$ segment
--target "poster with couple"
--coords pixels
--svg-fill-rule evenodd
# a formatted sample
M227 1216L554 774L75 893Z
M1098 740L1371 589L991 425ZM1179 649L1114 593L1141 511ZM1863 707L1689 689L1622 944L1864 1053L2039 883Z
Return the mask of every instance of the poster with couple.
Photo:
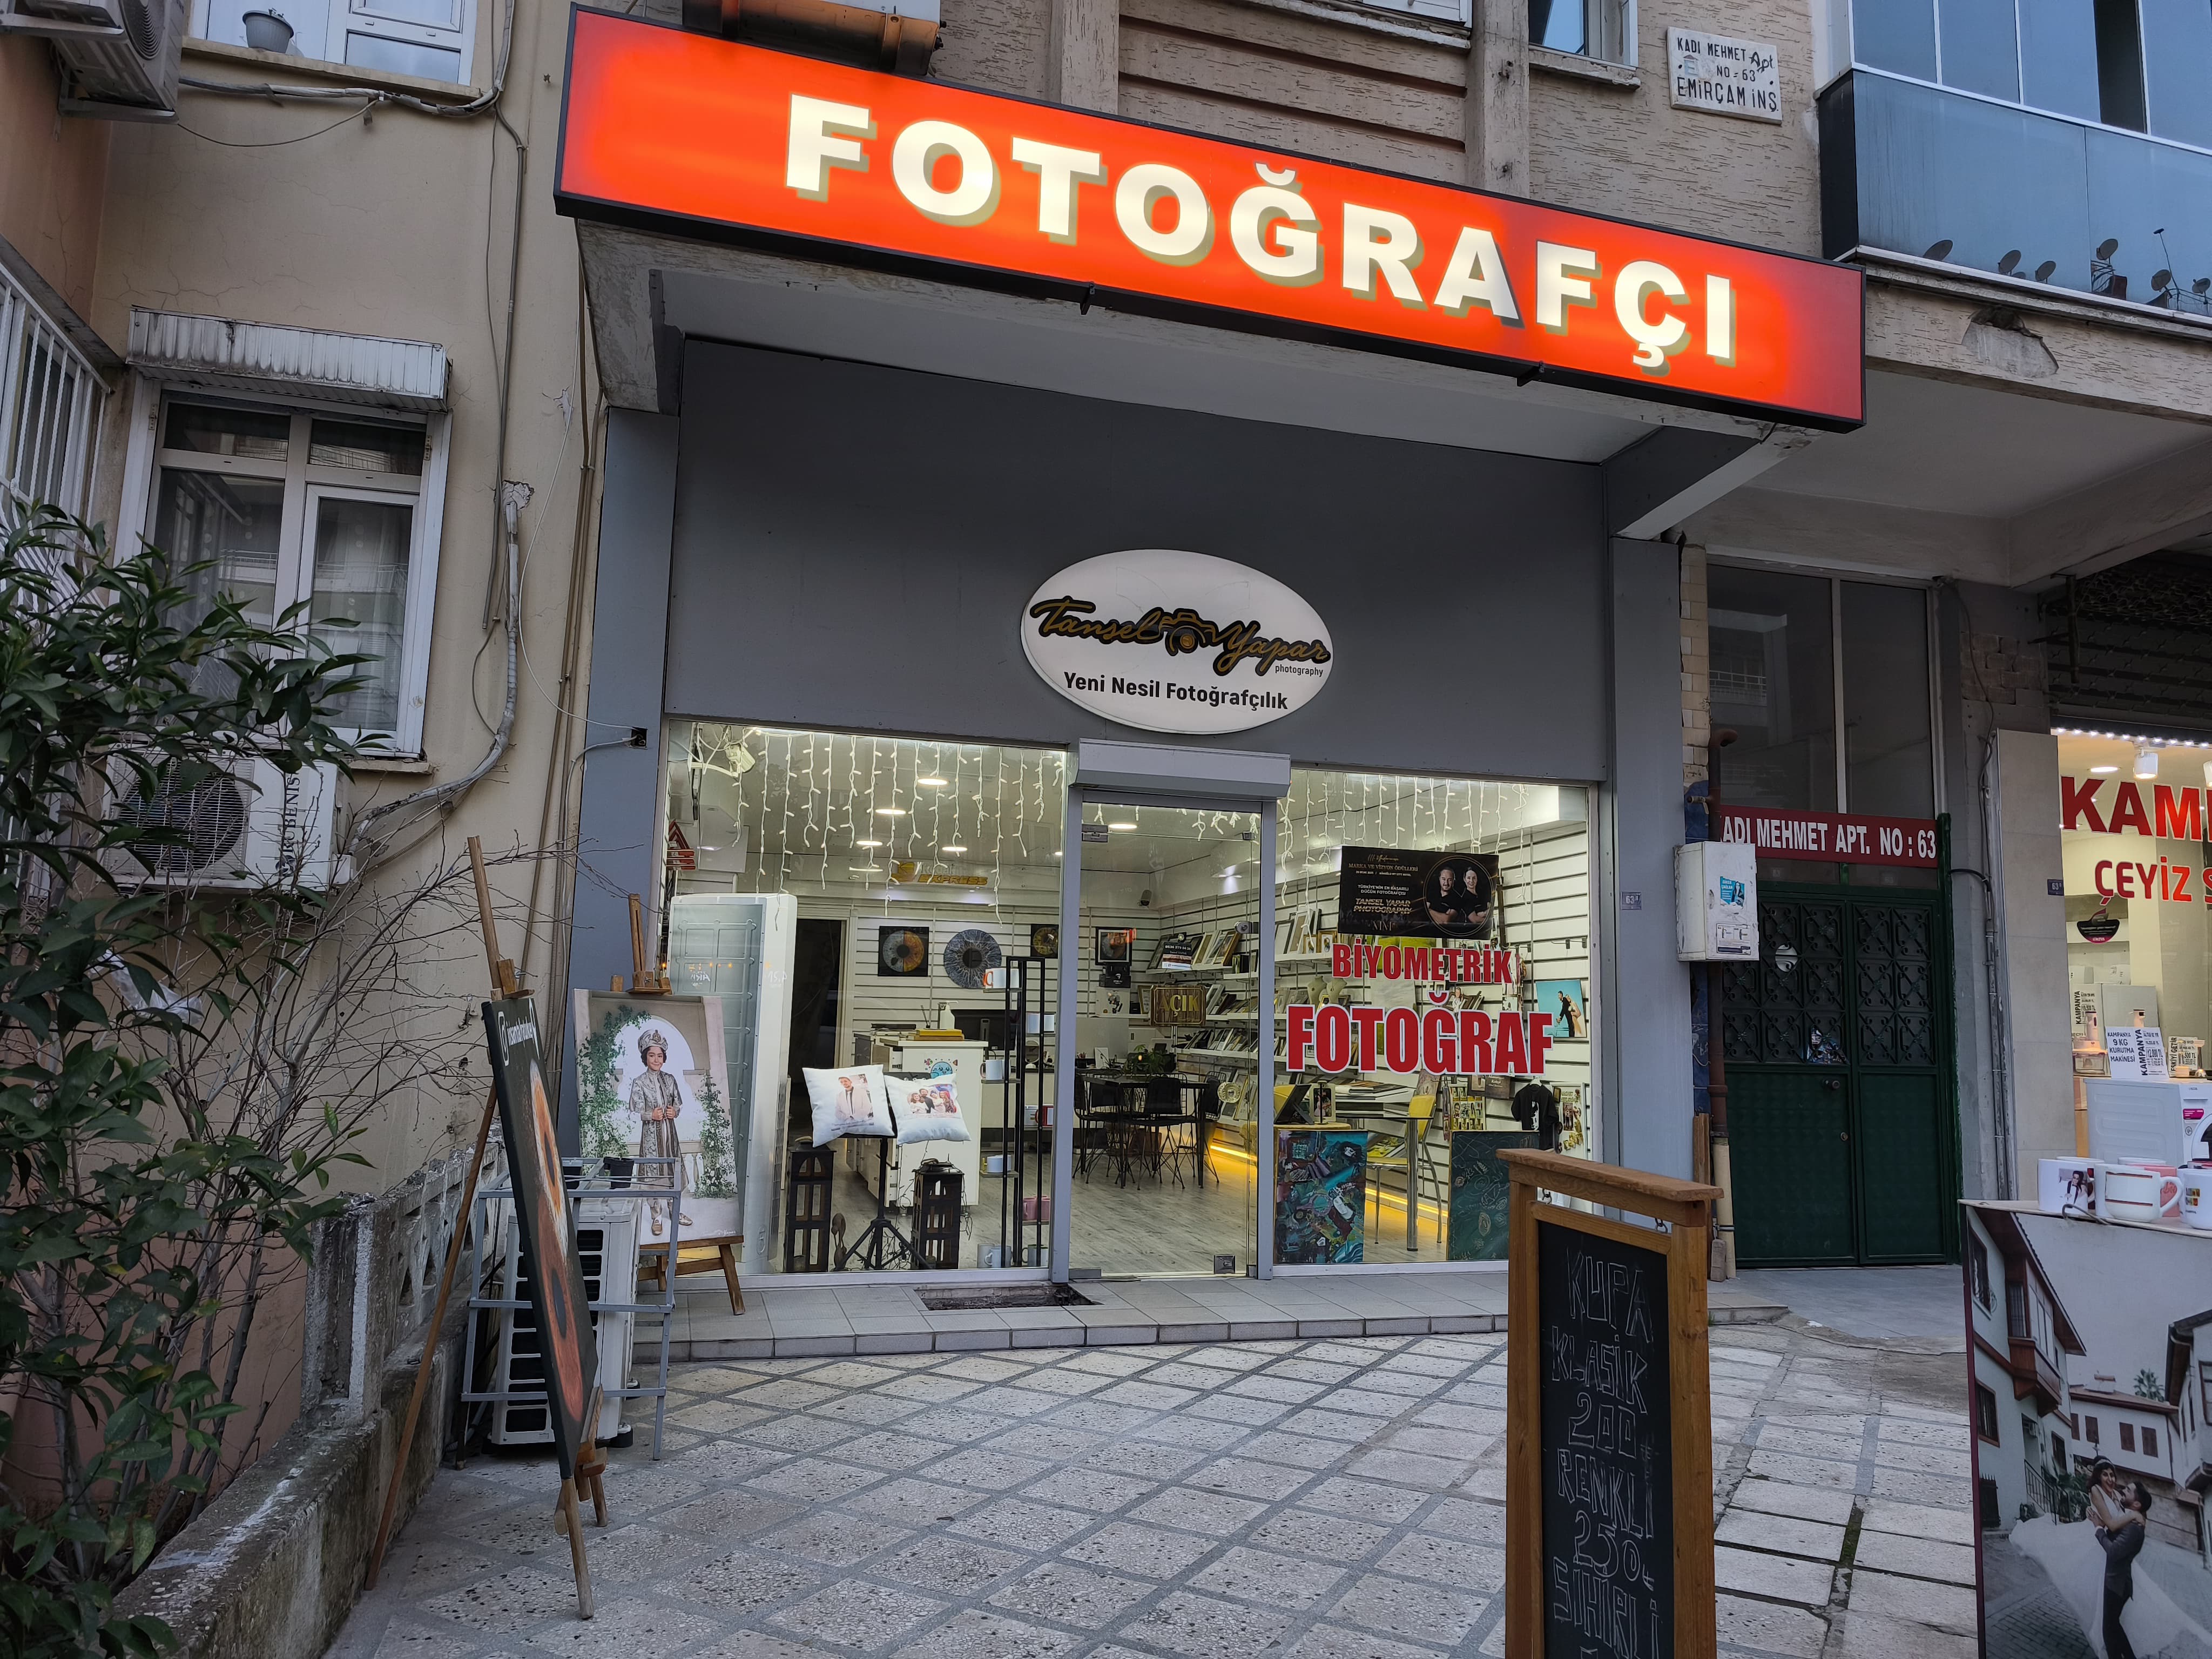
M1407 850L1345 846L1340 855L1337 931L1340 934L1377 937L1488 940L1499 936L1494 924L1498 896L1500 863L1497 854Z
M2212 1231L2044 1214L2031 1206L1968 1203L1964 1246L1982 1642L1985 1656L2033 1654L2059 1659L2203 1659L2212 1655L2212 1536L2205 1516L2212 1459Z

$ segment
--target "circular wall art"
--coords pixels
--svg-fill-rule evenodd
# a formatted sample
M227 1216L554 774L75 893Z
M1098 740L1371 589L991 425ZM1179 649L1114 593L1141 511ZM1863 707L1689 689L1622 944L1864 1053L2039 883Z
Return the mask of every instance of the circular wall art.
M978 928L969 928L955 934L945 945L942 959L946 976L959 988L974 990L984 988L984 975L1001 965L1002 957L1000 945L989 932Z
M878 973L879 976L908 976L922 972L927 959L929 939L927 928L880 927L879 933Z

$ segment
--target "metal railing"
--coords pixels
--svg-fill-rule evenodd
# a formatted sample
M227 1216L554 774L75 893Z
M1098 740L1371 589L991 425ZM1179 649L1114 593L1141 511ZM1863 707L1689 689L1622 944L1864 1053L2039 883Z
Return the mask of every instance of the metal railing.
M12 523L32 502L42 502L82 516L88 506L94 471L93 461L106 390L95 369L25 289L3 269L0 269L0 529Z

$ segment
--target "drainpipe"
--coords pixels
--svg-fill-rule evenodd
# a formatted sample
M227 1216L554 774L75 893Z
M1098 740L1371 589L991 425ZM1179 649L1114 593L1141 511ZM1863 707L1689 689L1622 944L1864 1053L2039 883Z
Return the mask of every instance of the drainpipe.
M1726 1069L1723 1030L1723 963L1713 962L1705 964L1707 979L1706 1018L1711 1180L1721 1194L1715 1206L1710 1277L1717 1280L1730 1279L1736 1276L1732 1176L1728 1126ZM1708 748L1708 837L1721 840L1721 793L1717 761L1720 750L1735 741L1738 735L1733 728L1713 732Z

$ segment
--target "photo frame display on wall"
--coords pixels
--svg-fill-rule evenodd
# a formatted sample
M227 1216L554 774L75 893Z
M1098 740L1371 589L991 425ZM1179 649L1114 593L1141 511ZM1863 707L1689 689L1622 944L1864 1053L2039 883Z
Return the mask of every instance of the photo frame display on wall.
M1095 930L1094 959L1100 963L1127 963L1131 959L1135 935L1135 929L1103 928Z
M915 976L926 974L930 960L928 927L879 927L877 970L878 976L898 977Z
M1126 989L1131 986L1131 969L1127 963L1109 963L1101 964L1099 969L1099 982L1102 988L1119 989Z
M1030 928L1030 955L1049 960L1058 958L1060 945L1060 927L1058 924L1036 924Z

